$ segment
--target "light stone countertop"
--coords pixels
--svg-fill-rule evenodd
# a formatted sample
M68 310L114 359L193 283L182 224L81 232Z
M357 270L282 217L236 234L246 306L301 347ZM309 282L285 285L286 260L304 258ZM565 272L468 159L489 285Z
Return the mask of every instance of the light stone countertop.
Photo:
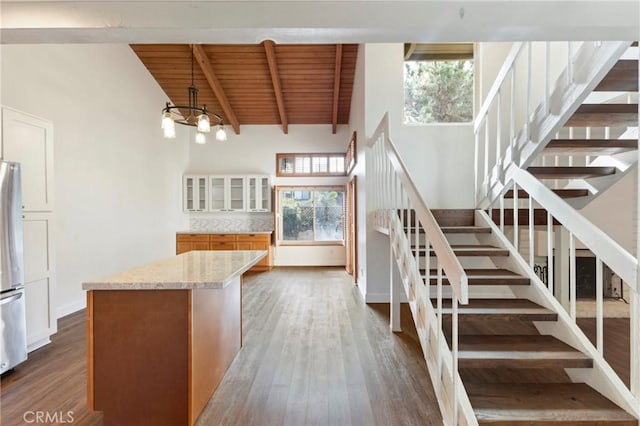
M218 289L226 287L234 278L238 277L267 255L267 251L250 251L235 250L231 251L193 251L120 272L106 278L94 281L85 282L81 285L84 290L135 290Z
M256 234L268 235L273 233L273 231L210 231L197 230L193 231L180 231L175 233L180 235L199 234L204 234L225 235L245 234L247 235L252 234Z

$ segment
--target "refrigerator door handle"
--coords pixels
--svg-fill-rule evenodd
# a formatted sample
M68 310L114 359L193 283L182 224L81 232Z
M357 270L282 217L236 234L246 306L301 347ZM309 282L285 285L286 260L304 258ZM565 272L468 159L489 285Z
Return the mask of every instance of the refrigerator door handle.
M21 292L19 293L4 299L0 300L0 305L3 305L19 299L23 296L24 293Z

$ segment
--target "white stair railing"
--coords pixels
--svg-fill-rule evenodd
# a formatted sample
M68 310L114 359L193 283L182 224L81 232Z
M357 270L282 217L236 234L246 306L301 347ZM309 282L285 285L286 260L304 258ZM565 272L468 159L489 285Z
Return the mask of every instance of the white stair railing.
M368 184L372 186L371 197L366 201L372 205L374 226L379 231L389 235L391 255L396 261L402 280L402 285L410 306L433 386L445 425L478 425L477 421L458 372L458 304L468 304L468 280L466 274L432 214L417 190L389 135L388 114L385 114L368 144L369 150L366 155ZM393 330L400 330L400 323L398 291L400 285L391 278L391 326ZM444 316L451 316L451 349L448 344L443 329ZM446 282L451 288L451 308L443 307L443 287ZM431 302L431 277L436 280L436 307ZM431 275L431 265L435 260L435 275Z
M492 220L502 233L512 235L511 243L524 259L531 271L535 270L534 253L545 253L547 258L546 290L550 296L558 301L556 308L566 311L575 332L580 334L587 347L593 348L589 352L600 371L607 373L605 389L611 391L607 396L636 416L640 416L640 384L638 375L640 371L640 347L637 334L640 330L640 287L638 283L638 259L593 224L527 171L519 169L505 186L505 190L493 204L489 206L487 219ZM605 359L604 319L606 312L604 301L604 275L605 265L619 278L622 291L620 296L628 301L630 324L630 345L629 386L625 385L626 377L620 377L608 364ZM577 291L578 281L576 253L578 247L589 250L589 255L595 258L596 269L595 312L596 336L592 345L578 327ZM513 191L512 199L505 199L506 190ZM512 224L507 224L507 218L513 218Z
M557 299L575 326L573 330L587 340L576 325L577 311L576 249L578 245L589 250L596 259L596 340L591 353L600 371L606 371L608 383L601 388L609 392L608 396L637 416L640 415L640 280L637 256L632 255L529 173L525 169L570 117L629 46L630 42L586 42L579 45L567 44L567 58L564 69L556 81L555 87L551 88L549 43L545 43L542 65L545 72L537 77L544 79L544 84L535 84L536 76L531 70L533 61L531 53L535 43L516 43L508 56L474 123L476 144L475 161L476 185L476 201L479 208L488 209L489 215L502 232L512 232L512 245L524 255L529 267L533 272L536 234L546 234L543 250L547 256L547 294ZM630 331L630 375L628 388L604 360L604 337L603 269L605 264L619 277L629 299ZM535 227L537 207L546 217L546 226ZM530 106L534 97L532 87L543 87L538 94L539 103L535 109ZM518 120L518 87L524 96L525 107L519 109L521 116ZM526 248L520 240L522 227L526 229ZM638 207L636 222L636 234L640 228L640 207ZM512 224L507 227L505 218L510 209ZM507 191L512 191L511 200L505 198ZM563 272L554 271L554 265L559 265ZM519 58L524 58L524 64L517 65ZM636 187L635 200L640 204ZM637 238L638 250L640 254L640 238ZM524 198L520 196L520 190L527 194Z
M514 44L476 116L474 123L475 145L475 180L476 206L485 207L496 199L510 176L512 167L527 167L556 134L628 48L630 42L527 42Z

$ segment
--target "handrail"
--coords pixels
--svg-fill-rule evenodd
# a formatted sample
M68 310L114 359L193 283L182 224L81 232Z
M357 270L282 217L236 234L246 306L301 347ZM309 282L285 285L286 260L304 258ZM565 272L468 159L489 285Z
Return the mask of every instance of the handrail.
M397 149L389 135L389 116L386 112L367 144L370 149L366 156L367 166L367 184L375 189L367 203L372 211L371 219L377 231L389 235L390 251L390 271L395 260L401 281L395 279L396 273L390 273L390 324L392 331L400 330L400 285L402 285L411 310L420 342L445 424L457 426L459 418L463 424L474 426L478 424L458 371L459 349L458 306L469 302L468 277L431 212L418 191ZM444 333L443 318L451 314L450 340ZM450 295L445 296L443 290L445 283L451 290ZM445 307L442 299L450 299L451 307ZM435 272L430 268L435 257Z
M522 41L514 43L497 76L482 105L476 115L476 118L474 122L474 134L478 131L496 96L499 92L507 76L511 70L520 53L520 52L525 45Z
M523 189L568 230L574 235L599 258L600 258L637 293L639 292L637 280L638 260L609 236L593 224L545 185L524 169L517 168L512 175L514 181Z
M422 198L414 184L407 169L391 139L388 134L388 124L389 120L387 111L368 143L370 147L384 134L384 146L389 159L393 165L397 174L404 186L410 201L414 206L415 214L422 225L437 256L440 261L454 293L461 304L468 304L468 280L465 272L454 252L430 210Z

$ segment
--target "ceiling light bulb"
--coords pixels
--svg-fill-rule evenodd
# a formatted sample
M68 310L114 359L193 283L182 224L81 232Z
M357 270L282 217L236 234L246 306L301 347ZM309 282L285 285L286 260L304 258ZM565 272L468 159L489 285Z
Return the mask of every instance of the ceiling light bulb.
M164 138L172 139L176 138L176 133L175 126L168 126L164 128L163 131Z
M216 140L221 141L226 141L227 139L227 135L222 124L219 124L217 127L216 135Z
M195 142L197 144L205 144L206 142L206 138L204 134L198 131L197 133L196 131Z
M170 112L167 111L163 113L162 118L162 122L161 127L164 131L165 137L175 137L175 123L171 116ZM172 136L166 136L168 135L174 135Z
M203 132L206 133L210 132L210 120L207 114L202 114L198 116L197 121L197 128L199 132Z

